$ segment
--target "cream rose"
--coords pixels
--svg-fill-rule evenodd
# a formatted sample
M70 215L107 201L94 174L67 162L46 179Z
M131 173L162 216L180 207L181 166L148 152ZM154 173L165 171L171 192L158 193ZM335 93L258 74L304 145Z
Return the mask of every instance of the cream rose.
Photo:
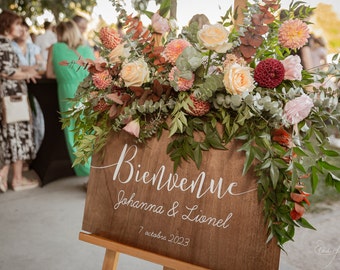
M254 80L252 76L251 75L251 68L242 66L236 63L226 67L224 74L223 82L226 89L228 93L235 95L239 95L246 91L250 92L255 88L254 84Z
M122 43L118 45L109 53L109 59L111 63L120 63L122 62L122 58L127 58L130 54L129 48L124 46L126 45L126 43Z
M215 24L213 25L204 25L202 29L198 31L198 38L206 49L217 51L215 52L219 53L226 53L226 51L232 47L232 43L228 43L229 32L225 27L220 24Z
M140 59L133 62L128 63L124 64L123 65L120 75L124 82L126 87L132 86L136 86L136 87L140 86L144 83L149 81L149 70L147 64L143 59Z

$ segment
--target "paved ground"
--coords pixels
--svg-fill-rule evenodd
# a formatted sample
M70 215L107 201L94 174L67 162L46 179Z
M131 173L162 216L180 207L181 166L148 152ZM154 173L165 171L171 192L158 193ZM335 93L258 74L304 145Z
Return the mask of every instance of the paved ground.
M289 264L290 268L286 269L311 269L319 270L323 269L328 270L339 270L340 268L340 201L329 204L319 204L319 208L324 209L317 213L310 213L306 215L306 219L318 230L300 229L296 230L295 237L295 241L287 243L286 248L287 254L283 253L281 255L281 262Z
M15 192L10 190L6 193L0 195L0 270L92 270L101 269L104 256L104 249L78 240L78 235L81 227L82 217L86 193L84 192L83 185L85 178L67 178L50 183L44 187L29 191ZM325 206L329 209L317 214L308 214L306 218L317 228L317 232L305 229L296 231L296 241L286 245L287 254L281 253L280 270L311 269L340 269L340 210L340 202ZM161 270L162 266L124 255L120 255L118 270Z

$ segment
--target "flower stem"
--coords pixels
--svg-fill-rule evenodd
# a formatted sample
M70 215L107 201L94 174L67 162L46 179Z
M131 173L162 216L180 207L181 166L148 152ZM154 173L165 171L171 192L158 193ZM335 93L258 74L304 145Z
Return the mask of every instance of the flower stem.
M211 60L212 50L209 50L208 60L205 72L205 75L207 75L209 70Z

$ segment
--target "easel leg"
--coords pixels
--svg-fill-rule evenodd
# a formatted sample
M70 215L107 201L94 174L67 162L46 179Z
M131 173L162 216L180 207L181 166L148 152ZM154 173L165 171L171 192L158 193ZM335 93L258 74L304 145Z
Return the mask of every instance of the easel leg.
M175 269L164 266L163 269L164 270L175 270Z
M108 249L106 249L104 260L102 268L102 270L116 270L117 268L118 263L119 253Z

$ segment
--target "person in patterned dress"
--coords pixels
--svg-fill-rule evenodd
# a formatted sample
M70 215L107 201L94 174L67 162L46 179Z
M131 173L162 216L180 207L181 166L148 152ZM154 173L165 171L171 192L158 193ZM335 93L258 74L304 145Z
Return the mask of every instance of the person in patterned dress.
M27 160L31 160L35 158L35 147L33 137L33 127L30 121L17 122L9 124L4 123L3 118L3 111L0 105L0 191L6 192L8 187L8 177L10 168L12 165L13 172L12 187L14 191L24 190L34 188L39 186L38 180L29 180L23 176L23 161ZM0 100L5 96L21 94L27 94L27 82L31 81L35 83L40 76L36 70L32 67L28 67L24 69L19 67L19 60L12 47L11 41L22 34L22 20L20 16L10 11L4 10L0 15Z

